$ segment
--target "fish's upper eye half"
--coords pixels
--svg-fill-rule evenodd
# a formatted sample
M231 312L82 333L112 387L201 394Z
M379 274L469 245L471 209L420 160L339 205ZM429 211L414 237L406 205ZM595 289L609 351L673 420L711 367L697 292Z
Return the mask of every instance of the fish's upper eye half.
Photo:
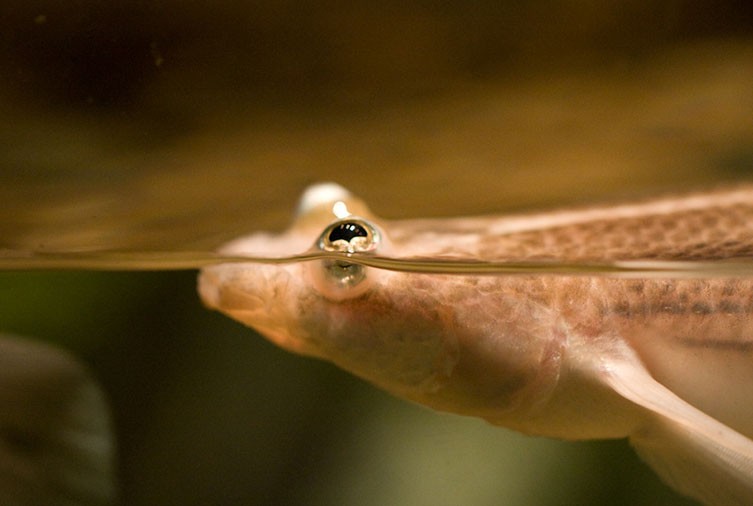
M357 237L368 237L368 232L361 224L353 222L343 222L338 224L333 228L331 230L328 236L328 240L332 243L341 240L348 242Z
M334 251L350 253L361 252L370 252L377 249L381 240L381 236L376 227L367 221L359 218L350 218L338 221L328 226L320 237L318 245L321 250L326 251Z

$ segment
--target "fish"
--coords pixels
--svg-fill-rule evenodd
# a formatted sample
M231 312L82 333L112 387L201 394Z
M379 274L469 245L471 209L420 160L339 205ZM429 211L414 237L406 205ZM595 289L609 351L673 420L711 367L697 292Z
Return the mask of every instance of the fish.
M118 494L115 467L115 440L108 401L100 384L84 364L71 354L53 345L3 332L0 336L0 459L0 503L6 505L102 506L116 503Z
M629 265L714 263L722 266L753 259L753 185L747 183L634 201L501 216L384 220L373 214L364 201L336 183L319 183L305 190L290 228L282 233L259 232L231 241L218 250L224 255L250 259L204 267L198 275L198 292L205 305L251 327L285 350L328 361L396 396L441 411L476 417L525 434L572 440L627 438L640 457L673 489L704 504L716 506L753 505L753 275L690 276L633 272L629 277L599 273L547 271L546 265ZM424 262L434 265L534 264L546 267L536 272L490 274L479 269L462 272L413 270ZM374 267L379 258L404 260L408 269ZM275 261L299 253L300 261Z

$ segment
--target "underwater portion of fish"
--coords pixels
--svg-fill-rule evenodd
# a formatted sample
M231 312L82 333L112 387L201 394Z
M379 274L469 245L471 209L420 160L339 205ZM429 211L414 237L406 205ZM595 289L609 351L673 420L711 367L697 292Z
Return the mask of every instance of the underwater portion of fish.
M313 185L302 198L296 220L288 231L277 235L260 233L236 240L222 248L224 254L276 258L308 252L329 254L323 259L282 264L228 263L205 268L199 276L199 292L205 304L257 329L275 343L293 352L326 359L402 398L445 411L474 416L526 433L567 439L628 438L645 461L673 488L706 504L727 506L753 503L753 315L753 276L702 276L616 276L548 273L509 275L427 273L380 269L357 264L357 256L460 261L540 261L613 263L623 261L746 261L753 258L753 186L743 185L637 202L506 217L387 221L372 215L364 203L336 184Z

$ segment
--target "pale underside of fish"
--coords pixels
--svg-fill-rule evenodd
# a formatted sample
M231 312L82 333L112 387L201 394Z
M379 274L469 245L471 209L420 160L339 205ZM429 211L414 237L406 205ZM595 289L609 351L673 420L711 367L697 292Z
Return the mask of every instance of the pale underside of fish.
M486 261L616 262L621 261L744 261L753 258L753 186L744 185L629 203L516 216L386 221L374 216L360 200L335 184L324 184L311 187L303 196L295 222L288 231L277 235L260 233L234 241L222 248L222 254L277 257L312 251L339 252L346 257L284 264L230 263L206 267L199 276L199 291L204 303L248 325L289 351L326 359L400 397L441 410L478 417L529 434L569 439L628 438L641 457L673 488L708 505L753 505L753 277L620 277L582 274L462 275L383 270L347 262L347 255L385 255L391 257Z

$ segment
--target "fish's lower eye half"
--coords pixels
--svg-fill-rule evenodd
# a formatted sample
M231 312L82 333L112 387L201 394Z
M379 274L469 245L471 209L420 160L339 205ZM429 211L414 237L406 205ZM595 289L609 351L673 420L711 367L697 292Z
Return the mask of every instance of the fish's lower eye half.
M328 276L335 282L344 287L352 287L362 282L366 276L365 267L361 265L353 263L336 260L334 261L324 261L323 266L326 271Z
M338 260L323 260L310 263L311 281L315 290L328 299L338 301L357 297L361 295L370 287L369 268L360 264Z

